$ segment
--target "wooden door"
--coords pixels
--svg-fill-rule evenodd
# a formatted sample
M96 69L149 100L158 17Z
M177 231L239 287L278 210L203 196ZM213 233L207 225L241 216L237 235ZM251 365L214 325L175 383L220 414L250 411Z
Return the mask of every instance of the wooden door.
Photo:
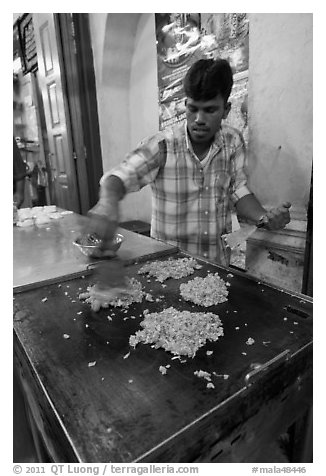
M56 32L55 18L53 13L34 13L33 18L38 60L38 76L42 94L49 146L49 161L51 169L51 182L53 189L54 203L59 207L79 213L80 209L75 160L72 147L70 121L68 109L63 92L63 79Z

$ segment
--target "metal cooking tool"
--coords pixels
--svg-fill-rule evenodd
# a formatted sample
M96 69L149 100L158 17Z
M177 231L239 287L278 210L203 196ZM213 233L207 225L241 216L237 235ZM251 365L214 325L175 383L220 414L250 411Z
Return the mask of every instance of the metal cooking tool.
M257 228L264 228L269 220L267 212L266 214L262 216L258 222L254 225L247 225L243 226L238 230L232 233L223 235L222 236L227 246L233 250L239 246L245 241L255 232ZM285 202L275 210L277 212L283 214L285 218L287 213L289 214L288 210L291 206L291 202Z
M128 291L128 285L124 261L117 257L109 261L104 261L98 262L95 268L95 276L96 280L97 288L101 290L106 290L111 289L113 292L114 288L119 295L124 290Z
M260 224L252 225L247 225L243 226L238 230L235 231L231 233L222 235L222 239L224 239L226 246L233 250L240 246L244 241L248 240L248 239L258 228L262 228L264 227L264 223L258 223Z

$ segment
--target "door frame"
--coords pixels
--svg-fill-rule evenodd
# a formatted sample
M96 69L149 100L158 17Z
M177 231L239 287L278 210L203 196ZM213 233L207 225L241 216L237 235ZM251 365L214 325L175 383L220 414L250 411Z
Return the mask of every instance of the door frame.
M70 117L71 137L77 177L79 198L82 214L86 214L89 209L97 203L99 190L99 181L103 173L101 146L97 104L96 84L88 14L82 13L58 13L54 15L59 42L58 47L62 61L62 75L65 86Z

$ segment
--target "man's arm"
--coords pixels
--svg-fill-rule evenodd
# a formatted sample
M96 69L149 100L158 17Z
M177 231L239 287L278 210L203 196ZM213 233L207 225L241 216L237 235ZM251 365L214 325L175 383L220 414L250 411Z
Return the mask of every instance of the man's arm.
M250 221L257 223L263 217L267 214L267 211L264 209L256 198L254 194L248 194L238 200L235 206L238 215Z
M111 175L104 179L101 185L100 196L100 200L104 200L112 198L112 197L118 201L122 199L126 193L124 184L120 178L114 175Z
M265 228L269 230L275 230L284 228L290 221L289 209L291 205L288 201L279 206L268 211L263 208L257 199L253 194L248 194L238 200L235 205L237 213L240 216L255 223L263 223Z
M95 233L102 239L102 248L107 249L115 234L119 221L119 202L125 195L126 191L123 183L120 178L113 175L107 177L102 181L100 189L99 201L96 204L88 213L90 220L87 226L86 233Z
M289 208L292 207L290 203L286 202L279 206L268 211L264 209L255 196L247 186L246 159L246 147L242 135L235 137L236 144L235 151L231 157L231 164L232 176L231 199L235 205L236 210L238 215L254 223L264 224L265 229L274 230L284 228L286 224L290 222Z
M119 203L127 193L137 191L146 185L153 182L161 167L164 166L166 157L166 149L165 142L160 133L144 140L138 147L128 154L121 164L111 170L102 176L100 183L100 187L99 202L87 213L90 219L85 229L85 233L97 233L103 242L102 249L110 248L110 242L114 236L119 222Z

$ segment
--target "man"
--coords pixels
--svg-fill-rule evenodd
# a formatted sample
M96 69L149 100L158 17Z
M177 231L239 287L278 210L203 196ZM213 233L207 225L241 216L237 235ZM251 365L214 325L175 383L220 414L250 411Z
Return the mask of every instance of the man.
M23 203L24 199L25 185L25 178L27 174L27 167L22 158L18 147L15 139L13 137L13 200L16 204L17 208L20 208Z
M112 238L119 223L119 202L127 193L139 190L147 184L151 185L153 198L152 209L151 236L178 246L190 254L207 258L225 266L229 264L230 253L221 236L232 231L231 212L233 203L238 214L252 222L263 222L268 230L283 228L290 220L288 203L267 212L248 188L245 167L246 158L244 141L240 133L232 127L222 124L223 120L227 118L231 105L228 101L233 84L232 69L226 60L201 59L192 65L185 76L184 87L186 98L186 121L146 139L117 167L102 176L99 201L89 213L91 220L88 231L97 232L104 241L104 248Z

